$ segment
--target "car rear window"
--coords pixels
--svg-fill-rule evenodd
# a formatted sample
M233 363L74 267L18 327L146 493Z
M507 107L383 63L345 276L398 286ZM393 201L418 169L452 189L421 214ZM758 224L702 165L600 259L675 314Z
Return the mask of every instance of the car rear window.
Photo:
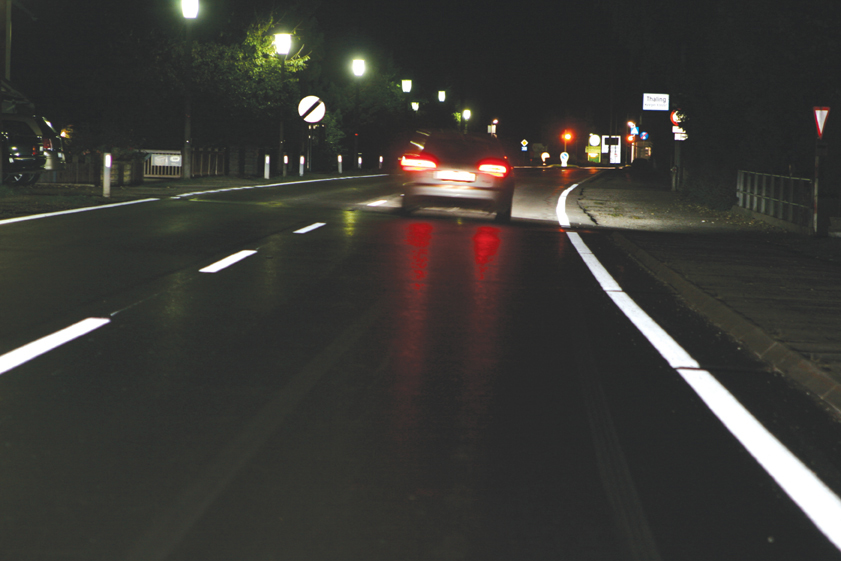
M431 136L424 145L423 151L433 155L443 162L466 163L473 163L484 158L504 158L504 153L499 144L488 139L466 136Z

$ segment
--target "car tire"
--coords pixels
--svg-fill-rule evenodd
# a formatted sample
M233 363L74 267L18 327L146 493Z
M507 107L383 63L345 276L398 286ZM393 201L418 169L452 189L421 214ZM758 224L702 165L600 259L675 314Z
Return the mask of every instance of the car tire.
M498 207L495 219L496 222L502 223L506 223L510 222L511 218L512 208L512 199L510 198L503 203Z
M409 195L404 194L402 198L401 207L401 214L408 215L417 208L417 202L415 198Z

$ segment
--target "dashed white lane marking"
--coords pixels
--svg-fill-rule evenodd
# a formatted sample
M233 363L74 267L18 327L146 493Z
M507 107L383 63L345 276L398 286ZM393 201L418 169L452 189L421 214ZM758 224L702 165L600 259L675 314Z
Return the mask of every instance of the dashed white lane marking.
M672 368L676 370L717 417L828 539L841 551L841 499L769 431L709 372L700 368L699 364L664 330L627 295L602 265L576 232L566 232L569 239L604 291L659 352ZM575 184L565 190L560 196L556 210L560 227L571 227L565 209L567 195L579 185Z
M256 253L256 250L242 250L219 261L203 268L199 270L199 272L206 273L215 273L224 269Z
M326 225L326 223L318 222L313 224L295 231L292 233L299 234L305 234L317 229Z

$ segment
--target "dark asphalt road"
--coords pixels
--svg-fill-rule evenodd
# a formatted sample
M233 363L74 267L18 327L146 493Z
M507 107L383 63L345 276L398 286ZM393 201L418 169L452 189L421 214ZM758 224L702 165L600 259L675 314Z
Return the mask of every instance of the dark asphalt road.
M838 551L766 473L602 290L553 216L559 195L566 186L586 178L590 172L521 173L512 224L500 225L483 213L433 210L401 218L385 177L198 195L186 200L163 200L0 226L0 355L89 317L108 318L109 324L2 374L0 387L0 559L205 560L583 559L606 560L841 559ZM582 229L579 234L629 295L831 487L841 490L841 432L807 401L688 310L599 233ZM217 274L198 270L242 249L257 252ZM324 225L300 235L296 231L316 222Z

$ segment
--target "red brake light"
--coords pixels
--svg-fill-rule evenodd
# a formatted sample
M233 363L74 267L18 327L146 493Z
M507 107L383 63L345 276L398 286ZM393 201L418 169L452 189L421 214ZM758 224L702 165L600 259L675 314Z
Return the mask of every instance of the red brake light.
M401 166L404 171L423 171L432 170L437 168L437 164L436 160L429 156L422 155L406 154L401 159Z
M478 167L478 171L491 175L495 177L504 178L510 173L511 169L506 161L498 159L490 159L479 162Z

